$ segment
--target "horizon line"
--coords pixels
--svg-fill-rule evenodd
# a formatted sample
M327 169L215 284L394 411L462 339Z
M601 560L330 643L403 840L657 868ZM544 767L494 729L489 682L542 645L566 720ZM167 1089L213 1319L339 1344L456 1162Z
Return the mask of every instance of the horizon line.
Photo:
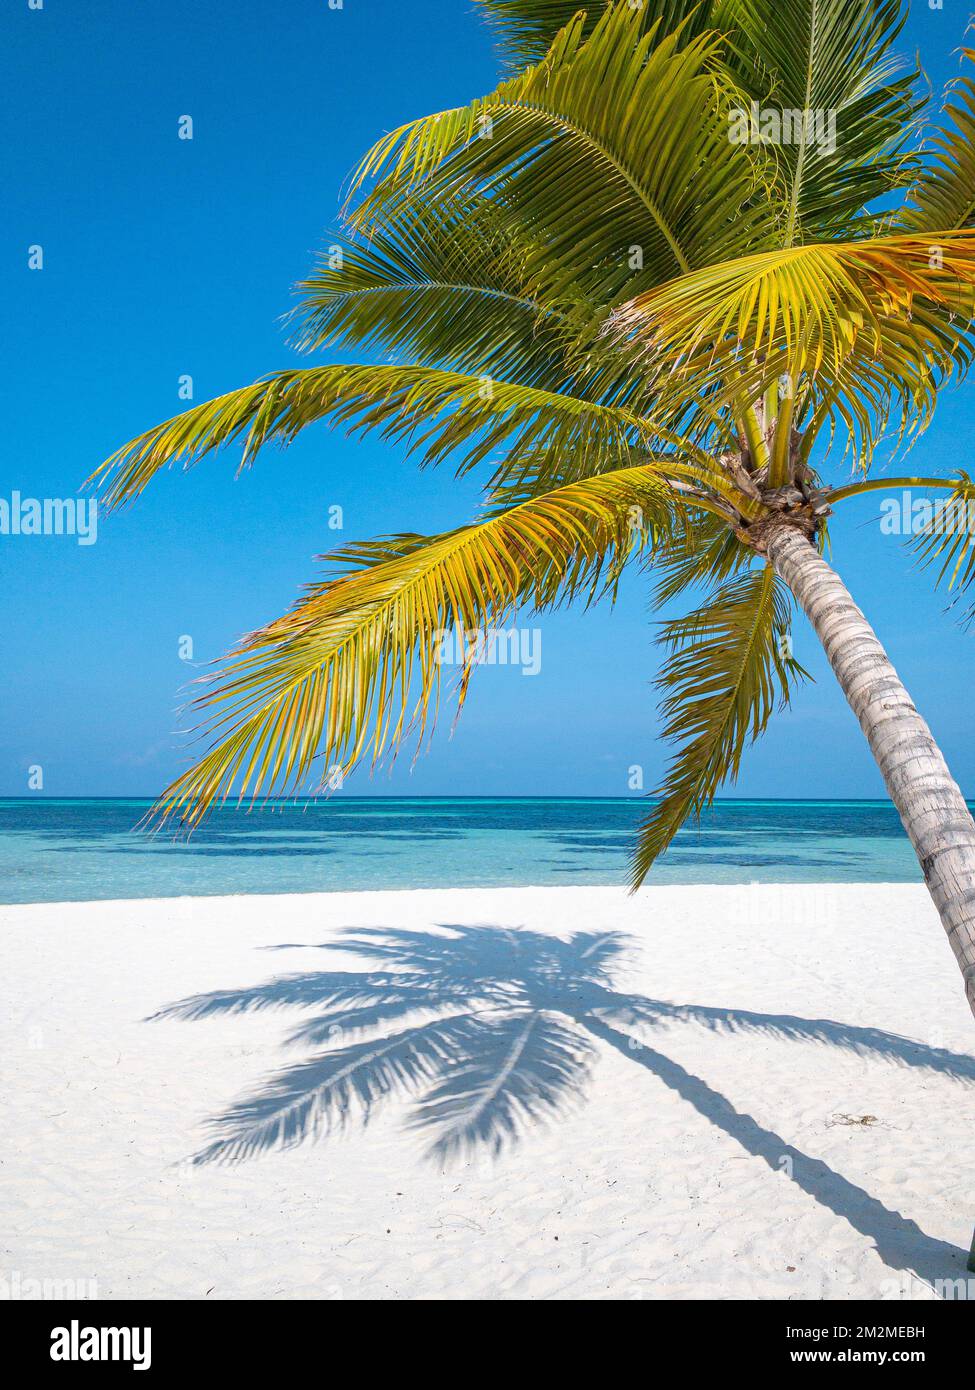
M259 803L241 804L222 803L210 810L258 810L267 805L280 804L298 807L313 805L333 805L343 801L369 802L375 801L612 801L639 804L660 799L649 795L627 796L572 794L530 795L508 794L474 794L356 795L339 793L331 796L310 794L301 799L290 796L263 797ZM769 803L796 804L894 804L889 797L847 797L754 796L750 797L717 797L712 805ZM0 793L0 802L130 801L154 803L158 796L137 794L89 795L59 795L44 793L29 795L8 795Z

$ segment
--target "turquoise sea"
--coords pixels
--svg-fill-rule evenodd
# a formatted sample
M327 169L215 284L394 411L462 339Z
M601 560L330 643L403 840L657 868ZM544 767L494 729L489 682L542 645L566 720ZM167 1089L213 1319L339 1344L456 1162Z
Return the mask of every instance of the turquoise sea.
M150 803L139 799L0 799L0 903L18 903L243 893L274 893L439 887L555 885L624 885L635 831L649 804L644 799L337 798L311 805L279 804L250 812L229 808L216 811L188 842L163 833L152 838L135 829ZM919 882L919 868L893 806L889 802L725 800L682 832L651 874L650 883Z

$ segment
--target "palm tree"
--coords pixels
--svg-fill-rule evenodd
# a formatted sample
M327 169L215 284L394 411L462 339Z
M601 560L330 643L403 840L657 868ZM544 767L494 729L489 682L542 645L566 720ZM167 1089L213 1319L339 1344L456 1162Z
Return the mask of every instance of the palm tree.
M975 501L968 477L868 478L879 445L910 445L929 421L940 389L972 363L975 296L975 82L966 68L935 127L922 124L918 73L900 66L894 49L907 13L903 0L627 0L575 13L575 0L481 0L504 45L508 74L492 94L388 133L361 162L333 245L302 286L297 347L309 352L340 344L398 360L283 370L151 428L106 461L108 505L134 499L161 467L241 441L245 465L271 440L283 444L323 419L404 443L428 466L451 458L461 474L490 460L485 517L441 536L398 535L345 548L288 613L242 640L199 703L212 720L213 744L164 794L158 809L191 829L215 800L303 787L317 757L342 770L389 755L409 729L422 739L441 696L441 634L502 624L518 606L539 611L570 600L612 599L624 566L643 567L663 601L704 585L706 596L688 617L663 624L662 710L677 751L638 840L632 881L638 885L681 825L737 775L743 754L804 675L784 641L793 597L811 622L863 730L916 852L975 1010L975 824L941 754L868 622L825 557L831 511L874 487L940 488L957 510ZM975 579L971 529L933 526L916 539L923 558L960 591ZM473 666L468 660L457 684L462 705Z
M975 1058L924 1046L882 1030L817 1019L668 1002L614 987L614 975L633 943L619 932L577 931L563 939L524 929L450 924L432 931L378 928L351 929L328 942L327 950L353 958L359 969L317 970L279 976L256 986L195 995L165 1007L152 1018L196 1021L220 1016L297 1009L303 1017L287 1038L288 1045L323 1049L277 1072L211 1122L212 1138L193 1163L240 1163L261 1153L329 1137L356 1122L365 1125L392 1099L410 1100L409 1126L430 1135L429 1156L441 1165L482 1153L508 1152L534 1126L556 1122L582 1099L600 1050L613 1050L648 1071L736 1144L778 1173L785 1158L796 1185L872 1241L880 1257L893 1268L912 1269L928 1282L948 1278L964 1256L957 1249L926 1236L915 1224L754 1120L649 1041L673 1026L831 1047L870 1059L975 1084Z

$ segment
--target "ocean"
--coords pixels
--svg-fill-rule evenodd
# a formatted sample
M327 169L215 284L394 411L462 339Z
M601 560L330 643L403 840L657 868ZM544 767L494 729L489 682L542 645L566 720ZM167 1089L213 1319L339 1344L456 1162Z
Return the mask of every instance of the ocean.
M0 903L19 903L210 895L529 885L625 885L635 833L649 806L645 799L527 798L346 798L340 796L308 806L279 803L249 812L230 807L217 810L188 842L163 833L150 837L136 828L151 802L131 799L0 799ZM919 882L920 870L893 806L888 802L724 800L682 831L649 876L648 884L842 882Z

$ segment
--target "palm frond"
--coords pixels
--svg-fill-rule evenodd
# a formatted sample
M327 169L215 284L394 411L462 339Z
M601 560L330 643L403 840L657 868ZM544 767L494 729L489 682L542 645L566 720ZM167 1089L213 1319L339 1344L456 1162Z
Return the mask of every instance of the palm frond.
M281 785L293 788L307 775L316 756L348 773L371 743L373 763L396 748L407 728L422 736L437 708L443 667L440 660L447 633L496 630L521 603L537 611L580 596L589 601L614 589L621 566L664 532L678 497L651 468L641 467L586 479L502 513L481 524L436 537L409 536L350 547L333 558L354 572L313 585L292 612L245 640L197 705L212 715L219 742L165 792L157 812L193 827L216 798L225 798L237 782L241 799ZM457 677L461 706L477 653L471 648Z
M741 542L733 529L713 514L697 512L691 507L685 507L675 517L667 538L667 543L648 557L648 566L654 585L655 602L661 606L671 601L692 586L700 585L709 587L725 581L754 563L754 551Z
M714 353L714 370L730 375L732 359L738 359L742 373L747 373L750 359L766 361L765 381L772 368L780 365L797 379L802 373L814 373L825 363L837 370L845 363L858 338L863 334L876 354L886 346L884 334L889 320L902 329L918 302L933 304L971 317L975 301L975 232L945 232L940 256L931 257L931 239L905 235L842 243L827 243L760 252L738 259L729 259L684 276L632 300L615 310L608 331L615 337L637 336L645 345L645 360L658 371L669 371L708 344ZM960 336L969 325L959 324Z
M928 512L912 519L918 526L911 538L910 544L924 568L936 568L935 584L946 588L952 595L953 604L970 591L975 580L975 483L966 472L960 472L956 479L944 481L951 489L948 496L928 503ZM970 622L975 614L975 606L965 613L965 622Z
M265 443L289 444L307 426L325 420L358 433L378 429L383 438L403 443L426 464L438 464L455 450L460 451L458 471L465 472L504 448L510 472L517 473L520 455L558 449L614 464L632 441L653 449L655 441L669 441L673 434L629 409L605 406L575 396L469 373L399 365L329 365L275 373L252 385L197 405L130 441L104 462L89 481L109 483L103 501L112 508L137 497L160 469L182 460L187 467L232 442L242 443L242 467L250 464Z
M968 321L947 308L915 300L908 316L881 321L882 347L875 352L869 334L859 335L847 359L836 368L824 363L813 379L800 388L804 436L801 453L806 464L826 433L825 452L829 454L838 436L860 472L866 475L879 442L890 439L895 451L911 447L933 419L942 388L952 381L959 381L970 371L975 353L975 336Z
M848 236L867 207L909 179L912 167L908 152L919 107L915 96L917 72L907 69L894 50L909 12L904 0L780 0L716 0L711 7L711 23L728 36L729 63L738 82L764 115L768 110L789 122L774 147L786 211L782 227L784 245Z
M565 391L574 376L566 360L566 344L578 339L578 305L571 315L564 306L545 301L529 279L526 265L537 248L520 227L502 221L500 210L488 200L469 192L450 195L434 202L405 198L387 209L383 222L370 226L366 236L344 231L331 238L311 275L296 287L302 298L296 314L302 323L295 342L302 351L314 351L337 344L349 349L376 345L420 365L454 369Z
M781 225L786 242L823 238L850 227L868 205L909 180L916 163L908 154L919 108L915 95L917 72L906 68L893 52L908 13L905 0L799 0L700 0L696 5L679 0L646 0L633 8L636 33L655 32L655 42L679 29L682 43L708 32L722 35L721 55L745 98L744 105L785 113L819 113L835 123L835 141L821 139L823 132L800 125L798 139L780 139L773 147L783 210ZM517 61L540 62L558 34L575 20L587 38L605 15L606 0L593 0L579 21L572 4L553 0L481 0L506 48Z
M952 84L942 115L926 143L926 158L903 213L898 219L898 226L909 232L928 233L972 227L975 223L975 81L970 74L975 57L975 49L964 49L963 54L966 66L965 74Z
M511 67L537 63L544 57L559 33L584 9L584 32L588 37L611 0L591 0L583 7L574 0L476 0L501 42L505 56ZM660 30L668 34L682 26L688 39L708 27L709 7L707 0L644 0L641 5L631 7L638 11L637 19L643 33L659 24Z
M831 507L852 498L878 491L889 491L896 488L919 488L953 491L957 480L950 478L915 475L905 477L888 477L865 479L830 490L829 499Z
M935 257L928 237L902 235L845 243L827 243L760 252L685 275L618 308L607 325L607 333L641 355L657 394L655 409L666 419L670 404L715 388L712 406L732 406L738 398L759 399L782 378L789 381L797 401L797 422L816 420L816 430L806 432L809 447L826 415L853 431L865 458L900 402L902 421L916 429L929 420L940 385L969 367L973 348L972 316L975 309L975 234L968 230L943 234Z
M384 176L351 217L356 226L369 226L408 189L428 203L460 189L474 188L495 200L516 223L531 230L544 250L532 267L547 296L556 299L580 285L590 300L604 305L738 250L764 244L775 226L775 214L764 179L765 151L729 140L729 112L742 97L720 64L720 36L703 34L684 43L683 36L645 30L642 10L622 3L606 11L589 34L582 12L560 33L542 62L469 105L424 118L391 132L368 153L356 174L356 185Z
M769 567L762 566L720 587L690 616L664 624L662 640L670 651L656 683L663 696L664 737L682 742L657 795L660 799L641 829L633 866L633 886L637 888L686 820L710 804L723 781L736 779L745 748L763 732L777 704L788 702L793 684L806 673L782 648L781 639L788 629L792 605L788 591Z

